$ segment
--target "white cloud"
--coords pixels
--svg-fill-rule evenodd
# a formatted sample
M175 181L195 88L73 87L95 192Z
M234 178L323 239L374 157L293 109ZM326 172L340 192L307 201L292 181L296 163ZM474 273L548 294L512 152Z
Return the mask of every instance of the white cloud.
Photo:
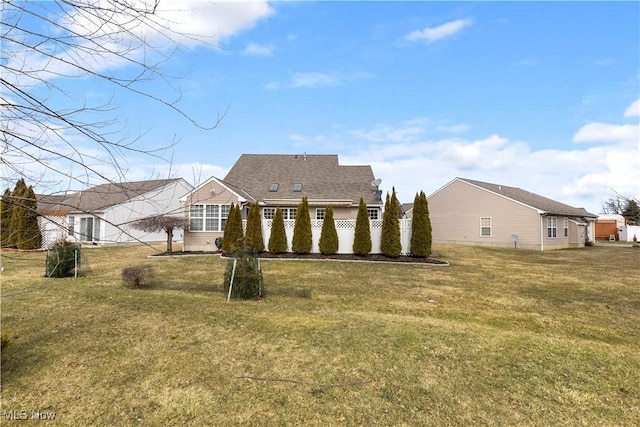
M330 74L317 72L310 72L308 73L295 73L292 78L290 85L293 88L310 88L323 87L336 86L340 84L340 79L336 76Z
M637 141L640 137L640 125L619 125L595 122L582 126L573 137L573 142L614 142Z
M245 48L242 53L245 55L254 56L270 56L273 51L273 46L269 45L263 45L255 43L249 43Z
M625 111L624 116L627 117L636 117L640 116L640 99L638 99L629 106Z
M412 32L405 37L406 40L411 41L420 41L424 40L428 42L434 42L454 35L466 27L470 26L474 22L469 18L467 19L456 20L434 27L429 27L422 30L417 30Z

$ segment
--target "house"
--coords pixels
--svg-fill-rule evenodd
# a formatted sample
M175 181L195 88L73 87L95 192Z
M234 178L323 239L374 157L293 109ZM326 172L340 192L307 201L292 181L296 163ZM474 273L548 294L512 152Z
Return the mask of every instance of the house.
M617 214L606 214L598 216L595 225L595 240L620 240L620 236L619 233L625 228L626 222L625 218L621 215Z
M456 178L428 197L429 209L434 243L446 243L519 248L543 251L544 250L584 246L594 238L594 224L597 216L588 212L583 208L576 208L521 189L462 178Z
M380 220L383 206L381 195L371 167L363 166L339 165L338 155L310 155L242 154L223 179L211 178L181 198L191 226L184 236L184 251L216 251L215 240L222 236L231 204L240 204L245 219L249 203L258 203L263 220L265 244L268 240L270 223L278 206L282 210L288 232L292 230L299 204L306 195L308 201L314 236L319 238L319 221L323 221L327 205L331 205L337 222L356 219L360 198L364 198L371 221ZM314 239L314 249L317 250L317 239ZM345 242L343 251L347 250ZM291 234L288 240L291 245Z
M194 188L182 178L104 184L81 191L63 195L37 195L39 219L43 237L43 247L47 247L62 239L94 244L114 244L134 242L148 242L167 241L165 232L149 233L134 229L130 224L139 219L155 215L165 214L182 215L182 209L179 198Z

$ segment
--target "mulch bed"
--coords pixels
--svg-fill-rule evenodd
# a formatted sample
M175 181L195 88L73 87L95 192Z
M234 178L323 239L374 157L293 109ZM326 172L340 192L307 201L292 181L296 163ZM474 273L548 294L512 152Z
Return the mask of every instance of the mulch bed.
M423 264L427 264L445 266L449 266L448 262L428 257L416 257L406 256L390 257L380 254L369 254L365 256L361 256L352 254L340 254L326 255L319 253L300 254L292 253L284 253L278 254L267 252L260 252L258 258L265 259L302 260L323 260L346 261L373 262L408 263ZM182 251L178 252L174 252L170 255L166 253L152 255L152 257L165 256L171 256L208 255L221 254L217 252L190 251Z

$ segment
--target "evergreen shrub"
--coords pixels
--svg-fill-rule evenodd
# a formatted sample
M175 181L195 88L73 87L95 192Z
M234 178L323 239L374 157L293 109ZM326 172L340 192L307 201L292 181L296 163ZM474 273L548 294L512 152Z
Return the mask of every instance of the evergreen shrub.
M312 234L307 197L305 196L302 201L298 206L295 222L292 243L292 249L295 254L306 254L311 252L312 246Z
M79 268L81 263L81 250L80 245L66 241L61 241L54 244L49 250L46 257L46 276L60 278L73 276L75 272L75 268Z
M360 199L355 228L354 242L352 248L355 255L367 255L371 250L372 246L371 239L370 224L367 207L362 197Z
M333 211L331 206L327 206L319 240L319 249L321 253L327 255L334 254L338 251L339 243L337 231L335 225Z
M275 212L272 222L271 233L269 238L268 247L269 252L278 254L279 253L286 253L288 246L282 210L278 207Z
M228 260L224 275L224 287L225 297L229 294L229 290L231 286L231 280L233 275L233 285L231 289L231 298L248 299L260 297L263 295L263 278L256 250L250 247L245 238L241 244L237 245L229 255L233 258ZM236 265L235 272L233 271L234 261Z

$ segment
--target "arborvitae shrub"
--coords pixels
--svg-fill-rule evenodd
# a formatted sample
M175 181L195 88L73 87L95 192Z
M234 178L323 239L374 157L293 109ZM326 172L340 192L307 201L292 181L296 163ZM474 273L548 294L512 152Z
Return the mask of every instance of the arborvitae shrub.
M48 252L46 259L46 276L59 278L64 277L69 277L74 275L74 270L76 267L80 267L81 257L81 252L80 245L66 241L62 241L54 244Z
M310 253L312 248L312 234L307 197L305 196L302 201L298 206L295 222L292 243L292 249L294 253L301 254Z
M262 234L262 223L259 205L256 203L250 205L247 217L246 235L247 241L250 247L260 252L264 251L264 242Z
M272 222L271 233L269 238L268 247L269 252L276 253L283 253L287 251L287 240L282 210L278 207L275 212Z
M362 197L360 199L355 228L354 242L352 248L355 255L367 255L371 250L372 245L371 240L370 225L367 207Z
M27 188L24 179L20 179L17 183L11 194L11 216L9 222L9 247L21 248L22 244L22 231L26 214L26 210L24 205L24 201L27 192Z
M248 246L246 239L240 241L238 246L234 248L229 255L233 258L228 260L224 276L224 284L225 298L229 293L229 289L231 288L231 298L249 299L259 297L263 295L263 280L262 273L256 251ZM235 262L235 272L232 270ZM231 281L233 275L233 287Z
M0 201L0 247L10 247L11 245L10 241L11 225L12 210L11 191L7 188L4 193Z
M334 254L338 251L339 243L337 231L335 225L333 211L331 206L327 206L321 232L319 243L319 249L322 254Z
M402 248L400 234L398 213L399 211L398 203L395 192L395 187L390 198L388 193L387 193L381 233L381 252L385 255L391 257L397 257L400 255Z
M42 245L42 236L38 222L37 206L37 202L34 190L30 185L24 192L25 197L23 202L24 210L24 216L21 221L20 225L19 242L18 249L39 249Z
M224 230L222 248L223 252L227 253L232 251L238 241L243 238L242 221L242 216L240 210L239 205L232 204L230 210Z
M128 267L123 269L122 272L123 286L130 288L143 288L150 287L150 279L153 275L153 270L151 266L138 266L134 267Z
M429 216L428 203L425 193L422 191L414 197L414 203L412 221L412 232L410 246L410 252L412 256L419 257L427 257L431 255L432 235L432 230Z

